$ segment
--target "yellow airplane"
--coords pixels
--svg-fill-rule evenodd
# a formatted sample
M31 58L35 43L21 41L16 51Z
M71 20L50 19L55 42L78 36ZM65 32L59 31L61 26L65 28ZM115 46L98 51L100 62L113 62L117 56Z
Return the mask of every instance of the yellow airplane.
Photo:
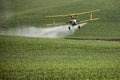
M62 24L58 24L55 22L55 18L60 17L70 17L70 20L65 24L68 24L72 26L73 27L76 25L78 25L78 29L80 29L81 26L79 24L88 22L89 21L98 20L100 18L93 18L93 13L96 12L101 11L99 9L97 10L90 11L86 12L76 13L71 14L59 15L50 16L46 16L46 18L52 18L53 19L53 23L51 24L46 24L49 26L53 25L51 26L56 25L60 25ZM84 14L90 14L90 18L88 20L78 21L76 20L76 16L83 15ZM71 28L69 25L68 27L69 31Z

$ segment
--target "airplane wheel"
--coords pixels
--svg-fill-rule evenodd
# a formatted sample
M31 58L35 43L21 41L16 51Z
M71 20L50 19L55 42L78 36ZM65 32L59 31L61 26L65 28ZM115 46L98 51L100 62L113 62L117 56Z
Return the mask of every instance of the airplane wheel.
M70 30L70 27L67 28Z
M80 26L77 27L80 29Z

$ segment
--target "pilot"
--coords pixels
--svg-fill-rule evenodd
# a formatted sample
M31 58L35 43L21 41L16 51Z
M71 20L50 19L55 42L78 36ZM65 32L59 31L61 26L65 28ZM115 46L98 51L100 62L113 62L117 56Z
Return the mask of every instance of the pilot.
M71 21L73 19L75 19L75 16L70 16Z

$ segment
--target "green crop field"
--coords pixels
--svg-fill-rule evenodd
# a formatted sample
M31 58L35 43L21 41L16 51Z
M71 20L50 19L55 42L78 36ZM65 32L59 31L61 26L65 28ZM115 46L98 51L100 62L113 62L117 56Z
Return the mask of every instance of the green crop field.
M99 17L100 19L92 22L88 22L84 27L79 30L76 30L75 33L65 37L67 39L62 39L38 38L26 37L10 36L6 36L0 35L0 80L119 80L120 78L120 41L119 43L120 37L120 1L118 0L0 0L0 29L7 30L11 28L19 27L24 26L30 27L31 26L38 27L42 27L47 28L46 24L51 23L50 19L45 18L45 16L61 14L75 13L88 11L93 10L100 9L101 11L93 14L94 17ZM62 18L58 18L55 20L59 23L66 23L69 18L64 17ZM87 15L81 15L77 17L78 22L80 20L88 19L90 15L86 14ZM115 41L107 41L110 40L117 40ZM71 40L73 39L80 39L78 40Z
M120 44L119 42L105 41L96 41L88 40L90 41L79 40L55 39L35 38L20 37L0 36L0 79L3 80L119 80L120 78Z

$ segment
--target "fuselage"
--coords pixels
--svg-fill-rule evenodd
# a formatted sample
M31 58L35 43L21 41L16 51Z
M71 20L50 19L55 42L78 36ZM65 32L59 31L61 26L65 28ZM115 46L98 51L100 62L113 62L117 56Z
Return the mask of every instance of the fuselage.
M73 19L69 21L69 25L70 24L73 26L77 25L76 19Z

